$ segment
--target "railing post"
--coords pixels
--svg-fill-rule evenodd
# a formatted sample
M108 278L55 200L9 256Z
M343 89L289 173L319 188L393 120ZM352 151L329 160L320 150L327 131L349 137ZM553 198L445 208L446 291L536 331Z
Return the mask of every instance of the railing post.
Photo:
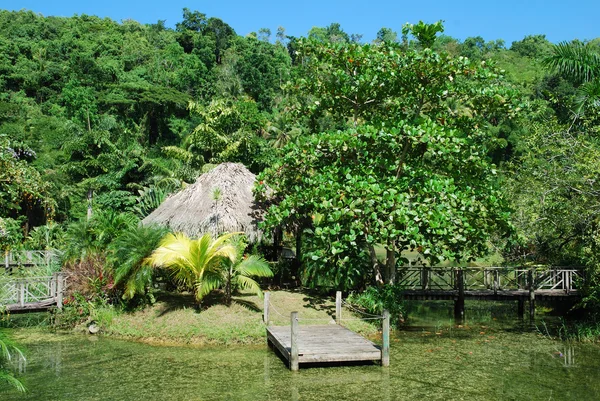
M498 290L500 286L499 270L497 269L494 270L493 279L493 287L494 295L496 295Z
M535 318L535 280L534 269L536 268L530 268L528 271L528 278L529 300L529 310L530 322L533 323Z
M295 371L299 371L299 359L298 342L297 344L299 330L298 325L298 312L291 312L291 338L290 361L290 370Z
M25 281L23 280L19 280L18 285L18 304L22 307L24 307L25 301Z
M264 293L264 302L263 315L263 319L264 323L268 326L269 322L269 309L270 295L270 291L269 293L268 291Z
M390 331L390 314L388 310L384 310L383 313L382 336L383 336L382 355L381 362L382 366L389 366L389 359L390 337L389 339Z
M55 298L57 293L57 274L59 273L54 273L51 280L50 281L50 292L49 296L53 298Z
M422 267L421 270L421 282L422 290L428 290L429 288L429 269L426 267Z
M336 295L336 324L341 325L342 313L342 292L337 290Z
M57 273L57 279L56 290L57 288L56 300L57 308L62 311L63 303L63 274L61 273Z

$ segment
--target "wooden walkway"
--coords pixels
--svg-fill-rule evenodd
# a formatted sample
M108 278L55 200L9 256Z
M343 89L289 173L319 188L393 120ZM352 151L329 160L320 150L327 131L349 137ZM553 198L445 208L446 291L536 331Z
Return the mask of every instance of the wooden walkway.
M61 309L63 305L64 292L67 286L66 281L66 276L62 273L56 273L52 276L44 277L18 278L7 278L0 281L0 311L5 310L11 313L23 313L48 310L55 307Z
M290 316L290 326L269 326L269 293L265 293L264 319L267 324L267 343L271 348L275 348L286 361L290 369L294 371L298 370L301 364L320 364L366 362L380 361L383 366L389 366L389 314L386 310L381 317L383 321L383 345L379 346L350 330L340 324L315 325L299 326L298 321L298 312L292 312ZM338 292L336 298L336 322L341 323L341 292Z
M578 288L582 285L584 278L581 269L570 267L526 267L444 268L440 267L406 267L398 270L398 285L403 288L402 298L406 300L452 300L455 304L455 317L463 320L465 310L464 303L466 299L496 301L518 301L518 315L523 318L525 307L525 302L529 302L529 313L530 319L534 320L536 300L540 301L559 303L573 303L579 299Z

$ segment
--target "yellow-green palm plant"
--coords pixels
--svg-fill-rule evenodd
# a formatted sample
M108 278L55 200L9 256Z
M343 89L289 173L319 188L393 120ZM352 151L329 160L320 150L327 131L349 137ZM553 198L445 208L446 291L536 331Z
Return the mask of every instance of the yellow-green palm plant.
M226 261L232 261L236 259L237 253L237 248L228 241L237 233L225 234L213 240L209 233L197 239L191 239L182 233L166 234L159 246L149 258L149 262L155 267L163 267L169 269L178 282L193 289L197 302L201 302L203 298L213 290L220 288L223 284L224 277L223 273Z
M232 239L231 243L236 249L236 253L235 258L224 261L225 265L224 274L226 303L231 305L232 297L232 292L237 288L249 290L262 298L262 291L259 284L251 277L273 277L273 273L265 259L257 255L244 256L244 251L246 247L246 243L243 237L239 236Z

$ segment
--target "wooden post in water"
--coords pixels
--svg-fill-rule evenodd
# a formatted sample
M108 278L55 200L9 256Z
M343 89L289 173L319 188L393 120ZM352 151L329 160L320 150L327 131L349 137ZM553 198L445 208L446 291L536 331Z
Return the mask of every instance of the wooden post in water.
M62 311L63 303L63 274L61 273L57 273L56 276L56 281L57 279L56 286L56 292L57 290L56 298L57 308Z
M389 366L389 357L390 337L389 339L390 331L390 314L388 310L384 310L383 313L382 336L383 338L382 353L382 357L381 362L382 366Z
M290 366L290 370L295 371L299 371L299 354L297 341L299 332L298 323L298 312L291 312L291 341L290 360L289 359Z
M455 319L459 321L463 321L464 319L465 300L464 285L464 278L462 269L455 270L456 278L456 285L458 292L458 296L455 301L454 312Z
M336 324L340 325L341 324L342 314L342 292L337 290L336 295Z
M264 323L268 326L269 322L269 308L270 296L270 292L265 292L264 295L264 302L263 315L263 319Z
M530 268L528 271L528 278L529 300L529 312L530 322L533 323L535 318L535 290L534 269L536 268Z

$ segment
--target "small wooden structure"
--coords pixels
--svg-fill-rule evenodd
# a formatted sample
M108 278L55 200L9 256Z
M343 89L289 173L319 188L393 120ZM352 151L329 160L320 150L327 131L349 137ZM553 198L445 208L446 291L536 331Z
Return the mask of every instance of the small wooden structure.
M21 313L46 310L55 307L62 309L64 294L66 287L66 276L62 273L55 273L53 276L10 279L0 282L0 306L4 307L7 312L14 313Z
M293 371L297 371L302 364L337 363L381 361L382 366L389 366L389 313L385 310L383 316L383 346L379 346L341 325L341 292L338 292L336 298L336 324L298 326L298 312L292 312L290 316L290 326L269 326L269 293L265 294L264 320L267 325L267 341L269 346L276 348L288 363L289 368Z
M403 298L409 300L452 300L455 304L455 319L464 319L465 299L500 301L518 301L518 316L523 317L526 303L529 303L529 316L532 321L535 315L535 299L553 302L574 301L579 300L578 287L583 280L581 269L565 267L539 268L531 267L527 268L509 267L464 268L460 269L433 267L408 267L398 271L398 284L405 289L402 294Z

